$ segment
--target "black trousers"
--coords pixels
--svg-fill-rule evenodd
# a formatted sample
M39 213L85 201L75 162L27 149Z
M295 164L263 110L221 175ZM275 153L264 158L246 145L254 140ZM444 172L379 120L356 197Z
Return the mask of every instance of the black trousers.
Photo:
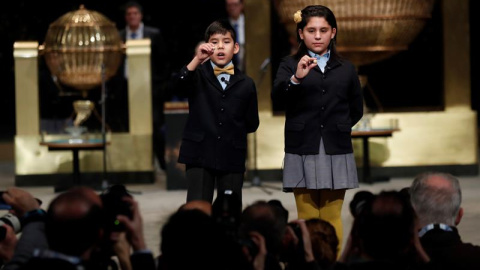
M188 188L187 189L187 202L194 200L203 200L212 203L216 184L217 194L221 194L230 189L235 194L237 194L241 202L242 196L242 191L244 175L243 173L234 173L205 168L198 167L187 165L186 168L186 175Z

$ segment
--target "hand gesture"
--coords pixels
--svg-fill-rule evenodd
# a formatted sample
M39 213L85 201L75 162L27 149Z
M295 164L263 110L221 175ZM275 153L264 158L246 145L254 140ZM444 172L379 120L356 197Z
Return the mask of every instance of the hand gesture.
M13 256L13 254L17 244L17 237L15 233L15 232L11 226L5 224L1 225L0 224L0 229L4 230L5 235L2 241L0 241L0 259L4 262L8 262Z
M135 251L140 250L146 249L146 245L144 240L143 227L143 223L138 204L134 199L128 196L124 196L123 200L128 202L131 206L132 214L132 219L130 219L124 215L120 215L116 217L121 223L125 225L127 234L127 239L132 246Z
M203 62L213 54L215 49L215 45L212 43L202 43L204 44L199 45L195 56L200 62Z
M11 206L14 214L18 217L22 217L28 212L40 208L40 203L28 192L18 188L14 187L9 187L3 194L3 198L7 204Z
M305 55L299 61L297 65L297 69L295 75L296 78L301 80L302 79L306 77L310 70L316 66L317 66L317 60L316 58Z
M265 268L265 264L267 253L267 251L265 239L260 233L256 231L253 231L249 233L250 238L254 244L255 244L258 251L255 255L250 253L249 249L244 246L242 250L248 261L251 262L254 270L262 270Z
M299 220L293 220L292 223L296 223L299 227L301 231L303 247L299 247L299 248L303 248L306 262L310 262L315 260L313 253L311 241L310 236L310 234L306 225L305 220L301 219L297 219Z

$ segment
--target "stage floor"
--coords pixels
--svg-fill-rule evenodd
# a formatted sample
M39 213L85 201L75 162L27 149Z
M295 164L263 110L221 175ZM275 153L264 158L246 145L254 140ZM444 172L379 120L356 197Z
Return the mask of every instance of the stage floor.
M148 246L155 255L159 255L160 237L160 229L170 214L177 210L180 205L185 202L186 190L167 190L164 172L157 172L155 184L145 184L127 185L127 189L133 192L135 198L139 203L143 217L145 237ZM480 245L480 234L478 234L478 228L480 224L480 183L480 176L460 177L463 199L464 216L459 226L460 235L464 241ZM258 200L279 199L289 211L289 218L294 220L297 216L293 194L282 192L280 179L266 179L269 181L263 181L264 188L256 187L248 187L251 183L246 181L243 193L244 207ZM355 193L360 190L368 190L375 193L384 190L399 190L410 185L413 178L393 178L389 181L370 184L360 184L360 188L347 191L342 214L344 225L344 236L348 235L352 222L352 218L349 211L348 206ZM14 164L10 162L0 162L0 190L4 190L8 187L14 185ZM22 187L43 201L43 207L45 210L50 201L57 195L52 187Z

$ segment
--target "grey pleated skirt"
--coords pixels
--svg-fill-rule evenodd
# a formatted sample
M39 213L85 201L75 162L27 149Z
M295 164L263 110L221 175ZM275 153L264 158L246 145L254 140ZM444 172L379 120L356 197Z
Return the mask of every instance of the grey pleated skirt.
M313 155L301 155L285 153L283 173L283 187L285 192L290 192L294 188L321 189L349 189L359 187L358 181L357 170L354 155L353 153L336 155L326 154L322 138L320 144L319 154Z

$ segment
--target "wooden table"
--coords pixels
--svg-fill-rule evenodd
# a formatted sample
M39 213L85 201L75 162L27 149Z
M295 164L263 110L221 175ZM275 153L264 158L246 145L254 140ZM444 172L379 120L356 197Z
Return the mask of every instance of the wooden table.
M368 140L372 137L391 137L394 131L395 132L400 130L398 129L385 128L387 129L376 129L360 130L356 130L352 131L352 138L361 138L363 145L363 171L362 178L361 182L368 183L372 183L380 181L386 181L390 178L386 176L371 177L371 170L369 152L369 144Z
M100 139L89 139L85 140L81 139L68 139L66 140L57 140L53 141L41 142L40 145L47 146L49 151L72 151L73 157L73 186L77 186L81 185L80 171L79 164L79 151L86 150L105 150L105 143ZM55 188L55 192L64 191L72 186L65 185L59 186L58 184Z

